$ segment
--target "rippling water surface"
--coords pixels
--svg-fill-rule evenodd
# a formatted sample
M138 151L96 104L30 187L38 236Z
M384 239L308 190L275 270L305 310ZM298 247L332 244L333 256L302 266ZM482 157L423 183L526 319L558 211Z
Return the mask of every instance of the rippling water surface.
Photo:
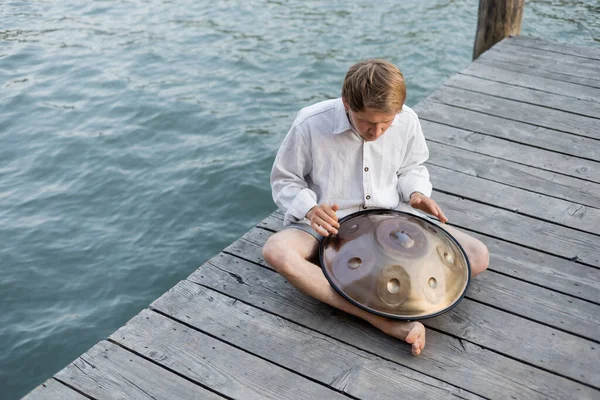
M370 57L388 58L402 69L408 81L408 105L413 105L470 61L476 23L477 1L274 1L258 0L209 2L201 0L101 1L55 0L0 2L0 385L6 398L19 398L110 333L272 211L268 174L277 148L300 106L338 96L344 73L353 62ZM577 44L597 46L600 39L600 4L596 1L527 1L522 33Z

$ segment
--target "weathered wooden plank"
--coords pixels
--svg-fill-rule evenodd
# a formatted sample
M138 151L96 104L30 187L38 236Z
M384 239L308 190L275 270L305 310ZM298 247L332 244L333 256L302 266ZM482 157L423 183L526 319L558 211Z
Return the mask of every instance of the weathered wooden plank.
M278 209L272 213L272 214L261 221L257 225L257 227L276 232L280 231L282 228L283 218L283 214L281 210ZM230 245L231 246L235 244L235 242ZM227 251L228 247L223 251Z
M507 120L503 118L479 113L478 112L425 100L414 107L423 123L437 123L456 128L487 135L526 145L568 155L589 160L600 160L600 150L598 146L598 140L569 134L516 121ZM434 132L428 130L424 132L428 139ZM557 158L562 155L556 154Z
M584 205L588 207L600 208L600 184L512 162L434 142L428 142L430 156L428 163L510 186Z
M537 65L540 69L553 70L559 72L588 78L596 80L600 80L600 66L597 60L593 60L569 55L549 52L545 50L540 50L529 47L525 52L523 47L511 45L507 43L498 43L494 48L493 54L499 53L509 55L513 57L513 62L524 63L527 65Z
M547 254L543 253L497 239L483 236L474 232L468 232L474 237L484 242L490 252L490 268L501 273L547 288L588 301L600 304L600 288L598 284L600 280L600 270Z
M461 74L457 74L448 79L443 85L447 86L472 91L519 102L546 107L554 110L558 110L597 119L600 118L600 103L554 94L544 91L534 90L513 85L468 75Z
M54 379L49 379L25 396L22 400L86 400L87 398L76 391L59 382Z
M507 44L520 46L528 48L533 48L553 52L592 59L600 61L600 49L592 46L581 46L570 44L565 44L554 41L544 40L537 38L525 36L516 36L505 39Z
M493 271L488 271L472 281L467 297L502 310L531 319L558 329L600 342L600 305L588 302L502 275ZM226 252L270 269L270 267L261 256L261 249L271 233L258 228L254 228L238 240L226 248ZM527 303L527 307L522 306Z
M577 338L563 332L536 323L471 301L465 300L454 309L435 318L425 321L425 325L453 334L479 345L502 353L597 388L600 386L600 367L598 360L600 351L597 343L588 340Z
M505 160L570 176L600 183L600 162L593 161L565 155L519 143L449 126L422 119L421 124L427 140L463 149L471 152L478 153ZM600 150L600 141L597 141L599 152ZM561 136L571 136L563 134Z
M595 139L600 139L600 132L598 119L573 114L566 112L500 98L443 85L426 99L453 106L460 107L483 113L530 124Z
M511 212L442 193L437 191L433 196L444 211L449 220L459 226L482 233L486 235L506 240L570 259L576 259L580 262L596 267L600 267L600 242L598 236L555 225Z
M322 333L390 360L489 398L568 398L575 393L581 398L595 398L599 391L511 359L467 341L457 339L432 330L428 331L427 347L420 357L413 357L408 354L408 347L403 343L379 332L366 323L301 294L276 273L232 256L222 253L193 273L188 279L221 292Z
M317 398L346 399L344 395L232 346L165 317L160 316L150 310L144 310L110 336L111 339L163 366L230 398L253 399L313 399ZM252 336L262 334L259 332L246 332Z
M482 62L476 61L459 72L461 74L472 76L522 87L573 98L580 99L592 102L600 103L600 89L562 81L509 70L504 69Z
M256 308L235 300L218 292L188 281L182 281L151 305L152 308L210 335L276 364L355 397L365 399L411 397L438 399L451 397L476 398L480 397L420 373L349 346L338 341ZM148 314L149 320L140 319L140 329L152 329L155 320L162 316ZM375 389L371 384L372 380L378 383Z
M529 61L526 56L516 56L500 52L491 51L483 54L476 62L488 64L511 71L520 72L536 76L544 77L561 81L568 82L595 88L600 88L600 81L596 79L573 75L569 72L572 68L549 68L545 68L541 64Z
M95 399L113 399L117 398L126 399L189 399L193 398L212 399L222 399L222 397L188 381L110 342L101 341L73 362L56 374L55 378L68 384Z
M428 165L432 184L437 190L458 196L506 209L549 222L594 234L600 235L600 209L592 208L587 208L583 205L554 198L479 178L434 165Z
M600 280L600 270L577 263L500 240L484 236L472 231L469 234L485 243L490 253L490 269L513 277L581 299L600 305L600 288L598 284Z
M567 332L576 334L580 336L600 343L600 305L591 303L507 277L489 270L473 279L466 297L482 303L493 306Z
M600 281L600 270L524 247L469 231L469 234L485 243L490 252L490 265L489 269L542 287L547 288L581 299L600 304L600 286L596 283ZM264 265L266 264L256 249L246 247L239 252L235 247L244 246L244 241L249 241L261 247L270 233L253 230L248 235L244 235L240 241L235 242L224 250L225 251ZM283 217L280 209L276 211L259 223L258 227L275 232L282 228Z

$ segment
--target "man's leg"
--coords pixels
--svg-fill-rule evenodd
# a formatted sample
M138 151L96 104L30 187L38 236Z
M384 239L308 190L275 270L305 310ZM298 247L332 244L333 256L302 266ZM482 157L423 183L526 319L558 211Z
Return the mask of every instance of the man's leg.
M471 268L471 276L474 277L488 268L489 262L489 253L487 247L479 240L451 226L445 224L441 226L446 230L460 243L468 257Z
M329 305L363 319L367 321L387 334L405 341L412 345L413 354L419 355L425 345L425 327L419 322L407 322L397 321L375 315L353 305L337 293L329 284L320 267L308 261L315 256L318 249L318 240L309 233L296 229L286 229L275 234L269 239L263 248L263 257L270 265L298 290Z

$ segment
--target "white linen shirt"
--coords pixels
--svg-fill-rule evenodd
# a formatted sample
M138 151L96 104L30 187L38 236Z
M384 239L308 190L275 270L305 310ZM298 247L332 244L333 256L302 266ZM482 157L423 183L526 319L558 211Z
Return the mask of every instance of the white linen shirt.
M338 218L368 208L405 209L411 194L416 191L431 197L432 187L426 167L421 164L427 160L429 153L417 115L412 109L405 105L384 134L374 141L364 141L352 127L345 111L342 98L318 103L300 110L290 130L283 141L275 159L270 178L273 198L278 207L284 210L284 227L293 222L310 223L305 218L308 211L317 204L339 205Z

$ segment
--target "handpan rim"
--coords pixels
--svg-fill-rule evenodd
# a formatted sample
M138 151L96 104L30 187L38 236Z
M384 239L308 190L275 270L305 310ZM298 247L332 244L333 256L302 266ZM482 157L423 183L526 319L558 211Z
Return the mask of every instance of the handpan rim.
M463 248L457 240L439 224L435 224L426 218L417 214L404 211L389 209L371 209L356 212L345 216L338 221L340 225L351 219L365 215L372 214L384 216L385 215L404 215L416 218L427 224L433 225L440 229L447 238L456 245L464 258L467 270L467 277L465 287L460 296L451 304L447 307L433 313L421 316L405 316L387 313L375 310L367 307L353 299L349 296L335 284L326 267L324 261L324 253L326 245L333 236L332 235L325 237L320 241L318 254L320 266L331 287L335 289L337 293L354 305L372 314L396 320L407 320L405 321L428 319L438 316L454 308L461 302L465 295L470 284L471 278L471 269L470 262Z

